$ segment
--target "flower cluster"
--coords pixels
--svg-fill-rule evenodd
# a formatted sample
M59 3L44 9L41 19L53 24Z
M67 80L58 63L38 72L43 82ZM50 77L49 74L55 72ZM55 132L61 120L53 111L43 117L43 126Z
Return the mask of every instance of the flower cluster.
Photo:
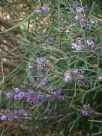
M77 52L78 52L82 51L85 47L85 42L83 38L76 38L75 42L73 43L72 44L72 49L73 49ZM90 38L86 40L86 42L88 49L91 49L93 51L97 50L98 45L95 45L97 44L93 41L95 40L93 40Z
M14 91L7 92L5 95L9 98L14 98L12 99L19 101L17 100L21 100L25 98L26 98L27 93L26 95L26 93L22 91L17 88L16 87Z
M24 92L17 88L15 88L15 90L8 92L5 94L7 97L12 99L16 101L21 101L21 100L28 103L30 105L35 105L42 101L45 101L50 98L54 98L52 99L63 101L64 100L64 96L62 95L61 94L62 91L59 89L55 89L49 93L49 95L46 94L46 95L42 93L41 92L37 93L34 91L32 91L34 90L30 88L26 91L28 92Z
M82 111L81 112L84 118L85 117L89 117L91 109L90 104L86 104L88 105L83 105Z
M46 66L49 62L50 61L45 58L41 58L37 57L36 59L35 57L35 66L34 63L34 59L33 57L33 62L29 62L28 66L28 70L32 73L31 74L35 73L34 74L36 73L36 79L34 76L35 81L37 81L41 87L46 86L48 82L46 79L46 78L48 74L48 70Z
M83 38L77 38L75 42L73 43L72 44L72 49L77 50L75 51L80 52L83 48L82 41L83 43Z
M95 46L95 42L91 39L88 39L87 41L87 45L91 48L93 48Z
M60 89L51 89L53 90L49 90L49 95L55 100L64 101L64 96L62 94L62 90Z
M73 82L74 77L76 77L79 85L82 86L84 85L84 79L83 81L84 75L84 71L79 69L80 70L70 70L66 71L64 75L64 79L65 83L68 83L69 84Z
M12 99L16 101L20 101L23 100L29 104L32 105L34 105L38 103L43 100L44 100L45 96L43 94L34 92L31 88L26 91L28 92L24 92L17 88L14 90L6 93L6 95L7 97Z
M49 11L49 7L45 6L46 7L41 7L41 12L44 13L48 13Z
M0 120L5 121L3 120L8 121L22 121L30 119L30 117L27 112L23 109L21 109L17 108L13 110L9 109L3 110L1 111Z
M73 79L72 77L73 73L70 69L69 71L65 72L64 79L65 83L69 83L68 84L72 83Z
M72 43L72 49L74 49L79 52L80 51L82 50L82 46L81 45L76 43Z
M83 13L83 8L79 7L76 7L76 11L77 15L75 17L76 20L80 20L79 21L81 27L86 29L89 30L92 28L92 24L87 22Z
M93 38L90 37L86 39L82 38L77 38L73 40L76 41L72 43L72 49L73 49L77 52L84 51L85 48L86 50L88 46L88 50L91 51L92 55L95 56L96 55L96 51L100 49L99 48L95 41L94 42ZM86 30L91 30L94 23L92 22L96 22L91 20L89 24L88 21L87 21L83 12L83 8L79 7L76 7L76 14L77 14L75 18L75 19L79 21L81 28L84 28Z

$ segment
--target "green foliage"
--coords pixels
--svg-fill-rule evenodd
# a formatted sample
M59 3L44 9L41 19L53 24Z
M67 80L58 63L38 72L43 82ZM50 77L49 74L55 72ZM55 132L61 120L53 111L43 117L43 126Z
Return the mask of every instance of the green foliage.
M42 136L45 135L46 131L50 131L55 134L59 136L62 131L64 136L68 136L70 134L77 134L79 133L84 136L88 135L92 135L94 136L102 134L102 122L101 118L102 114L102 106L101 102L102 96L102 81L99 81L98 78L102 73L102 41L101 34L102 36L101 28L102 26L100 20L98 20L97 13L101 14L101 7L97 10L98 5L101 5L101 0L97 2L92 1L88 0L80 1L75 3L67 0L63 1L57 0L53 2L48 0L41 3L38 1L27 1L27 3L31 7L27 9L27 16L20 21L16 23L11 27L0 33L13 33L18 41L18 46L12 50L18 50L20 55L19 63L16 68L11 70L11 73L5 77L5 86L4 91L0 97L0 105L1 109L6 107L8 108L21 107L30 113L31 119L22 123L21 127L29 132L33 136L34 131L38 131ZM30 105L22 101L15 102L14 100L10 100L5 96L6 90L7 92L12 85L14 89L19 87L19 88L25 91L30 87L34 88L35 92L44 94L49 98L45 101L42 101L35 105ZM28 67L30 63L34 68L36 65L36 58L44 58L45 64L45 69L47 69L47 76L44 77L48 82L47 86L43 87L35 80L37 76L42 75L41 71L37 72L31 72ZM69 84L64 82L65 72L69 70L80 70L80 69L84 71L84 81L85 83L82 87L78 82L76 74L73 77L73 83ZM74 19L77 14L75 8L80 5L84 10L84 17L87 23L93 21L92 28L89 30L85 29L85 27L81 27L79 21ZM49 90L58 88L56 89L62 88L62 94L60 94L64 96L64 101L50 99L49 94ZM72 48L72 43L76 43L77 39L82 37L82 42L83 50L78 52ZM50 11L47 13L38 12L36 7L40 3L39 9L46 4L48 5ZM90 113L88 117L83 117L82 111L84 110L83 106L90 104L89 111L86 112ZM97 49L91 48L87 45L87 40L91 38L94 42ZM24 23L28 23L28 28L31 24L33 29L25 30L24 28ZM16 82L11 82L15 76L16 78ZM48 107L49 113L46 114L45 111ZM33 3L31 6L30 2Z

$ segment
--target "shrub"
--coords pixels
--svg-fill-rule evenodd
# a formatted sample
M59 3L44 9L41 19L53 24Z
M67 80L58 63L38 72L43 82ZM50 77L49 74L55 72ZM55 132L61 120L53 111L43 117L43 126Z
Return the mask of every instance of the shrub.
M47 5L40 6L40 8L34 10L30 9L31 14L23 21L26 22L26 19L33 25L29 33L22 29L21 25L19 25L18 32L19 45L17 48L21 55L21 62L19 66L14 70L5 78L5 82L11 82L12 73L15 77L16 73L22 74L16 78L17 85L13 84L14 87L9 90L7 85L5 88L5 92L2 93L1 99L2 113L0 116L1 121L5 120L8 122L12 121L15 122L20 122L25 129L29 132L39 131L42 135L47 131L51 131L59 135L62 133L66 136L72 134L77 133L81 135L98 135L102 133L101 119L102 113L101 96L102 82L102 72L101 68L102 64L101 60L102 56L101 37L101 24L95 13L96 7L94 1L92 6L89 11L86 5L84 7L84 2L73 4L74 2L63 1L64 3L57 1L53 4L50 0ZM4 103L8 103L5 107ZM34 17L32 13L32 12L34 12ZM17 86L20 83L19 87Z

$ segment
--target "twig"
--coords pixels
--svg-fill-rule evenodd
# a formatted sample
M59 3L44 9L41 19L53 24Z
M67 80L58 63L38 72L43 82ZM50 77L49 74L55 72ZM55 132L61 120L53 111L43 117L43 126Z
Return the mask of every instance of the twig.
M1 87L0 94L0 96L2 92L4 87L4 75L3 64L3 60L2 55L0 55L1 61L1 68L2 80L0 82Z

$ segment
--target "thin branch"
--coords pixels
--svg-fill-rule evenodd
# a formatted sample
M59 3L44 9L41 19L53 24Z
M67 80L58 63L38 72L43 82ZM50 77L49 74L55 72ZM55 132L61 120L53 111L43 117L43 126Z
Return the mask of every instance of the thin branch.
M2 55L0 55L1 61L1 66L0 64L1 68L2 80L0 82L1 87L0 94L0 96L2 92L4 87L4 75L3 64L3 60Z

